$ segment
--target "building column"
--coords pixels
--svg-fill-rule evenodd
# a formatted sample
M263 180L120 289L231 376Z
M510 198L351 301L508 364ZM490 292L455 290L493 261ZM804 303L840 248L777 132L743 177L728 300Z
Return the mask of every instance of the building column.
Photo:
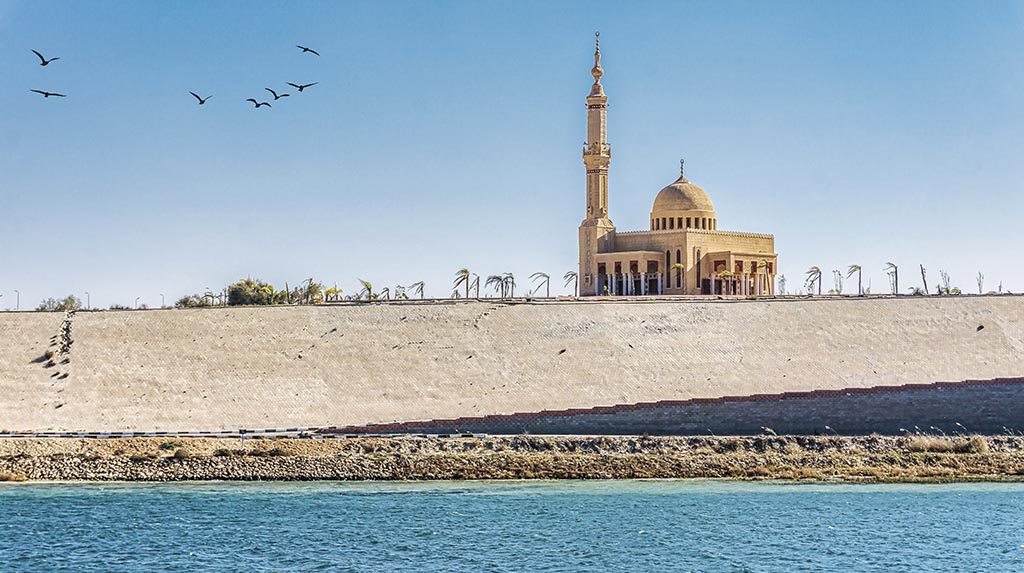
M647 295L648 293L646 273L640 273L641 283L641 295Z

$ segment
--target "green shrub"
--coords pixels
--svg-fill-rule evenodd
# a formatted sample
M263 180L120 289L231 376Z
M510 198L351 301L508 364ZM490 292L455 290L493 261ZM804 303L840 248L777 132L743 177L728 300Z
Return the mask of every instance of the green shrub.
M182 443L177 441L167 441L160 444L159 449L166 451L174 450L182 447Z

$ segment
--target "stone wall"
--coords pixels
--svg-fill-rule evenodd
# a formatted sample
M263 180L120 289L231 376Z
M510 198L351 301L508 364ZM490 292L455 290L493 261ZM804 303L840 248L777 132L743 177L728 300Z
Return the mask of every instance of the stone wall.
M503 303L497 301L404 303L297 307L81 312L71 319L72 344L67 363L46 359L65 316L59 313L0 313L0 430L212 430L255 427L352 426L734 396L1024 377L1024 297L975 296L771 301L614 301ZM633 428L627 418L621 418L616 433ZM953 398L965 415L973 404ZM755 415L750 425L774 426ZM886 407L905 409L913 397ZM722 416L742 416L722 409Z

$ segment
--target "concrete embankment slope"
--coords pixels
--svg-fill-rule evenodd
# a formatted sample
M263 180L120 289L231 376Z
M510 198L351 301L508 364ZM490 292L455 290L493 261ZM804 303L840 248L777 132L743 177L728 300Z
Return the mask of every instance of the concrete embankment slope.
M80 312L71 317L69 363L59 354L50 362L45 355L63 340L62 313L0 313L0 428L11 430L191 430L330 425L349 426L654 402L1000 378L1024 379L1024 298L1012 296L842 300L567 302L506 304L490 302L372 304L343 306ZM965 415L978 409L965 402Z

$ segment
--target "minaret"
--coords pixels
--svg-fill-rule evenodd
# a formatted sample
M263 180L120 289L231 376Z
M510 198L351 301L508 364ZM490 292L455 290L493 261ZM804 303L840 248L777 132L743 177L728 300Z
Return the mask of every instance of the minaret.
M583 159L586 169L586 216L579 229L580 237L580 266L578 280L581 295L600 294L596 280L597 268L593 255L608 251L614 238L614 225L608 217L608 172L611 156L611 150L606 137L606 124L607 99L601 81L603 70L600 63L599 31L595 36L595 64L591 71L594 81L587 99L587 141L583 150Z

